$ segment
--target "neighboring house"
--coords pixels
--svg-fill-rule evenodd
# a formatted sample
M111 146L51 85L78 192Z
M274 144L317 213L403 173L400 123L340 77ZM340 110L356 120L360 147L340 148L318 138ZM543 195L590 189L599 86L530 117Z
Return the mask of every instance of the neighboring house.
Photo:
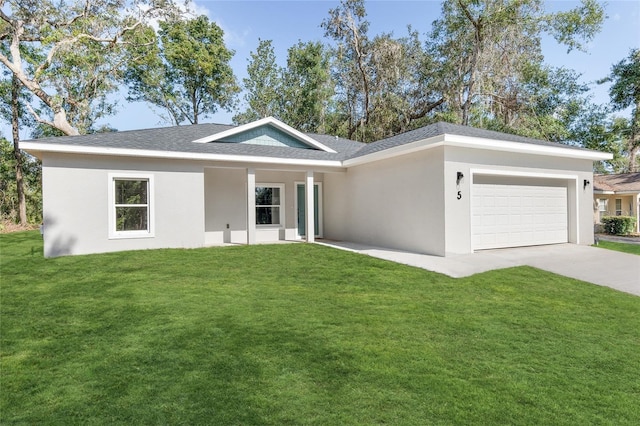
M250 244L283 240L334 239L441 256L492 248L559 243L591 244L593 240L592 207L592 161L612 158L610 154L446 123L438 123L366 145L333 136L302 133L271 117L241 126L207 124L43 139L21 142L23 148L43 161L44 256L172 247L192 248L227 243Z
M600 224L603 216L630 216L636 218L636 224L635 231L640 233L640 172L633 173L602 175L594 175L594 200L595 214L594 219L596 224Z

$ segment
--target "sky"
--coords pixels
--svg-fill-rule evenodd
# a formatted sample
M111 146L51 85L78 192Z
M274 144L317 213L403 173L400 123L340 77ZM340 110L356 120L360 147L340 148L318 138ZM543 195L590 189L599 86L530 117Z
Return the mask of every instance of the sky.
M246 69L251 52L256 50L259 40L272 40L277 60L283 66L286 62L287 49L300 41L326 41L320 24L328 15L328 11L340 3L332 0L244 1L195 0L192 7L198 15L205 14L224 30L226 47L236 52L230 63L239 82L247 75ZM607 85L596 85L595 81L608 75L612 65L627 57L631 48L640 48L640 0L614 0L606 3L605 11L607 16L601 32L589 44L586 52L574 51L567 53L566 47L560 46L551 38L543 38L543 51L546 63L553 66L564 66L580 73L582 82L589 83L596 103L607 103L609 99ZM415 0L411 1L369 0L365 3L367 14L367 19L370 23L369 37L386 32L398 37L406 35L408 25L418 32L423 43L431 28L432 22L441 16L441 2L437 0ZM121 95L117 114L102 121L119 130L127 130L167 126L147 103L129 103ZM564 0L546 1L544 6L550 11L563 11L578 6L578 2ZM200 121L230 124L234 114L222 111Z

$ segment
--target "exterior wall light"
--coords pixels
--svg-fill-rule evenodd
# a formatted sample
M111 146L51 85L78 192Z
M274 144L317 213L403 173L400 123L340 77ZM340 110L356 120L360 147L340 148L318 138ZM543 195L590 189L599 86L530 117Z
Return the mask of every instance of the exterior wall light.
M457 174L456 183L458 186L464 177L464 174L462 172L458 171Z
M583 190L586 189L587 186L590 185L590 181L586 179L584 179L583 184Z

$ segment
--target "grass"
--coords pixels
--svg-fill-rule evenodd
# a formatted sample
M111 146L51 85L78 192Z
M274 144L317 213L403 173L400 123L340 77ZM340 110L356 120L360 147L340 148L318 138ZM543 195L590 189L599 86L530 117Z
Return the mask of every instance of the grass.
M0 424L218 424L222 425L471 424L640 424L640 298L526 267L496 271L458 279L322 246L302 244L235 247L188 250L156 250L48 259L42 259L40 236L35 232L0 235L1 311Z
M598 247L611 250L640 255L640 244L635 244L616 242L600 240L598 244Z

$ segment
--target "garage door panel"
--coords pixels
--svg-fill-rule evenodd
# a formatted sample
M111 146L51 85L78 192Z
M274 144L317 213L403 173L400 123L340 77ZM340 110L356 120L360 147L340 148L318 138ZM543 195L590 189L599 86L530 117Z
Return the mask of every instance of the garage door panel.
M545 244L563 243L568 241L567 187L560 187L525 185L475 184L472 202L472 228L474 249L483 249Z

